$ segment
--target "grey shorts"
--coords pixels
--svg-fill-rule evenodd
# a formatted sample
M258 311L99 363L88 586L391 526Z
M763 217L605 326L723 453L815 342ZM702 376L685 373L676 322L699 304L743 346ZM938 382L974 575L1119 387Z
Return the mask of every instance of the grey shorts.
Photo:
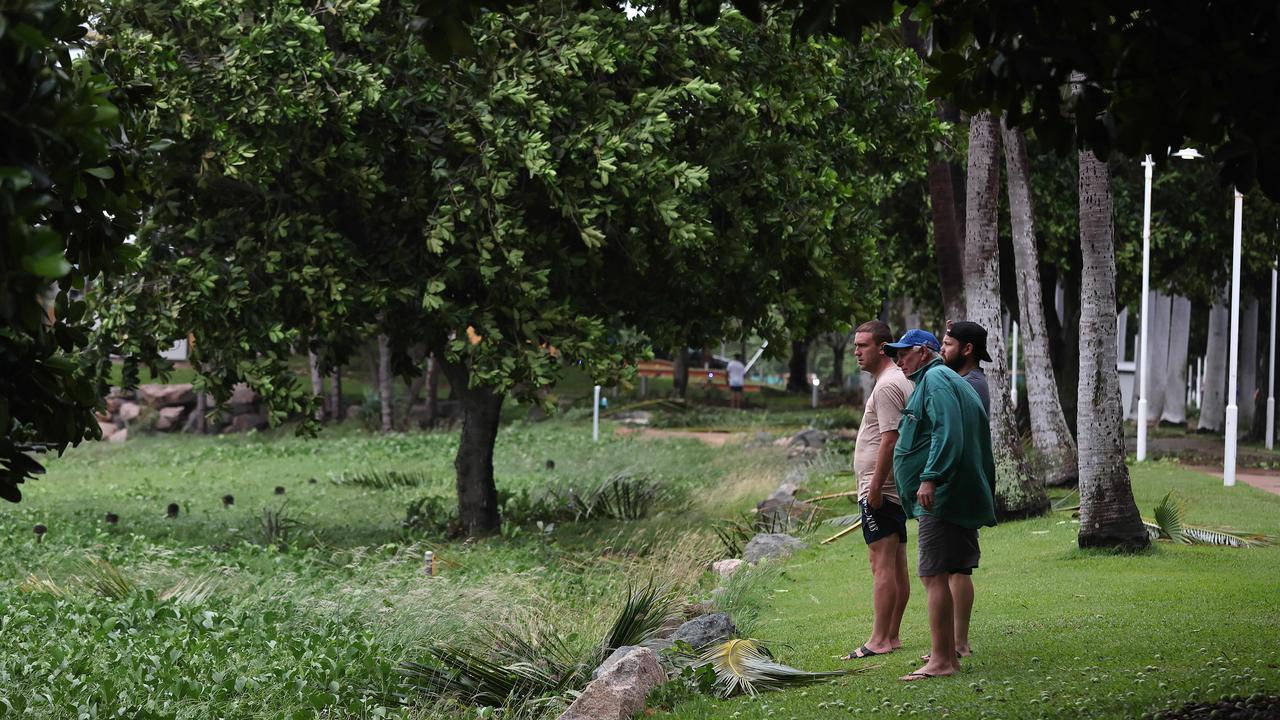
M927 514L919 515L917 575L924 577L947 573L956 574L972 574L972 570L979 566L980 552L977 530L957 525Z

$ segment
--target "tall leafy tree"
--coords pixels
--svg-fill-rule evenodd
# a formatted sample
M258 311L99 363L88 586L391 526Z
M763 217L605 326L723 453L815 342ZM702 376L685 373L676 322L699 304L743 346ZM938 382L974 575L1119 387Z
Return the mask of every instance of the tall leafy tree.
M84 17L59 3L19 0L0 5L0 498L14 502L21 500L20 483L44 470L33 456L102 435L93 413L101 398L96 371L102 357L89 340L93 319L87 312L82 292L102 274L119 274L127 267L133 252L124 244L136 217L126 170L131 161L120 131L119 112L110 99L110 85L90 61L73 55L84 46Z

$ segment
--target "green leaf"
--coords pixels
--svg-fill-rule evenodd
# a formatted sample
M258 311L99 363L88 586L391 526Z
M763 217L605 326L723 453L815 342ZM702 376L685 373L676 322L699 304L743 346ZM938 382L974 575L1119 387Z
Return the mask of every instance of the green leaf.
M105 166L90 168L85 170L86 173L95 177L105 180L109 180L115 178L115 173L112 168Z

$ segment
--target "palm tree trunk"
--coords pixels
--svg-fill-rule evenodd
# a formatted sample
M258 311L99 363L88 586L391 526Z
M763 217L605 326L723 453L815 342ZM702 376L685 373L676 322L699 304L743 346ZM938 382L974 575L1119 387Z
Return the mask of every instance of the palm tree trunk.
M488 535L500 530L500 521L493 467L493 452L498 430L503 396L486 387L470 387L469 369L465 365L441 362L442 369L450 383L451 397L460 400L463 412L463 423L459 447L455 458L456 486L460 522L463 532L469 537Z
M998 235L999 159L1000 140L997 120L984 111L970 117L966 202L966 249L964 267L967 311L966 318L988 329L988 349L993 359L988 378L990 385L992 446L996 462L996 514L1002 518L1029 517L1047 512L1050 503L1044 486L1029 470L1016 427L1016 416L1009 397L1009 375L1001 314Z
M391 360L390 341L388 335L378 335L378 382L381 416L381 432L390 433L394 426L394 386L391 368Z
M1058 395L1057 383L1051 359L1045 319L1035 232L1035 219L1030 190L1029 169L1025 139L1021 131L1002 123L1002 135L1004 140L1009 200L1012 222L1012 237L1017 271L1015 275L1019 301L1020 333L1023 343L1023 357L1032 442L1042 467L1045 482L1051 485L1072 484L1078 479L1075 441L1068 429Z
M323 379L320 370L318 355L314 351L309 351L308 355L311 385L313 397L319 399L314 414L314 419L318 422L324 422L325 418L325 412L323 400L324 394Z
M1079 154L1079 219L1082 268L1081 276L1080 369L1077 411L1080 511L1079 546L1115 548L1132 551L1146 549L1151 544L1133 497L1126 461L1119 382L1117 368L1115 271L1111 191L1108 166L1088 150Z
M1229 323L1229 311L1225 304L1226 287L1216 299L1210 311L1204 363L1203 392L1197 430L1203 432L1223 432L1225 423L1225 392Z
M427 360L428 367L427 371L426 404L424 419L424 425L429 428L434 426L438 413L439 380L440 372L440 363L435 353L431 353Z
M1150 375L1147 384L1148 406L1148 423L1157 424L1163 413L1169 390L1167 383L1168 379L1168 358L1170 341L1172 300L1170 296L1152 291L1149 303L1149 311L1151 315L1149 328L1150 338L1148 345L1148 363Z
M1163 411L1159 416L1159 421L1180 426L1186 426L1186 398L1188 351L1190 331L1191 303L1186 297L1174 297L1171 302L1169 351L1166 370L1165 397Z

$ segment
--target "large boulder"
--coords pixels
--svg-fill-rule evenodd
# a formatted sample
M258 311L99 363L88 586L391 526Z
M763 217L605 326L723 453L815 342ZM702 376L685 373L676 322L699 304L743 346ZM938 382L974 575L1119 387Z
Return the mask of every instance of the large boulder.
M129 432L128 428L120 428L107 438L108 442L115 443L123 443L127 441Z
M255 412L259 398L258 394L245 383L238 383L233 387L233 391L228 403L231 414L235 415L250 414Z
M726 613L713 613L691 619L680 626L671 637L672 642L683 641L695 648L703 648L716 643L723 642L735 636L737 632L736 627L730 618Z
M578 697L557 720L628 720L645 709L645 701L650 691L665 681L666 677L655 653L648 648L634 647L615 659L611 655L612 664L602 671L597 678L587 685Z
M592 673L592 680L596 680L603 674L611 669L627 655L633 651L638 649L642 649L641 646L629 645L625 645L614 650Z
M119 419L126 422L130 422L137 419L141 412L141 408L139 404L131 401L126 401L120 404L118 415Z
M102 434L102 440L109 440L119 429L116 424L109 422L104 422L100 420L98 423Z
M759 533L750 540L744 549L743 558L746 562L754 564L765 559L782 559L790 556L796 551L808 547L804 542L787 534L779 533Z
M259 430L268 428L268 421L265 416L258 414L242 414L237 415L233 418L229 427L229 432L246 432L252 430Z
M187 405L195 402L195 396L192 384L188 383L180 384L143 384L138 386L137 391L139 400L156 408L162 408L180 405Z
M788 442L788 446L820 448L826 444L828 435L824 431L813 429L806 429L792 436Z
M172 406L159 409L155 430L162 432L169 432L176 431L181 428L181 422L187 410L182 406Z

